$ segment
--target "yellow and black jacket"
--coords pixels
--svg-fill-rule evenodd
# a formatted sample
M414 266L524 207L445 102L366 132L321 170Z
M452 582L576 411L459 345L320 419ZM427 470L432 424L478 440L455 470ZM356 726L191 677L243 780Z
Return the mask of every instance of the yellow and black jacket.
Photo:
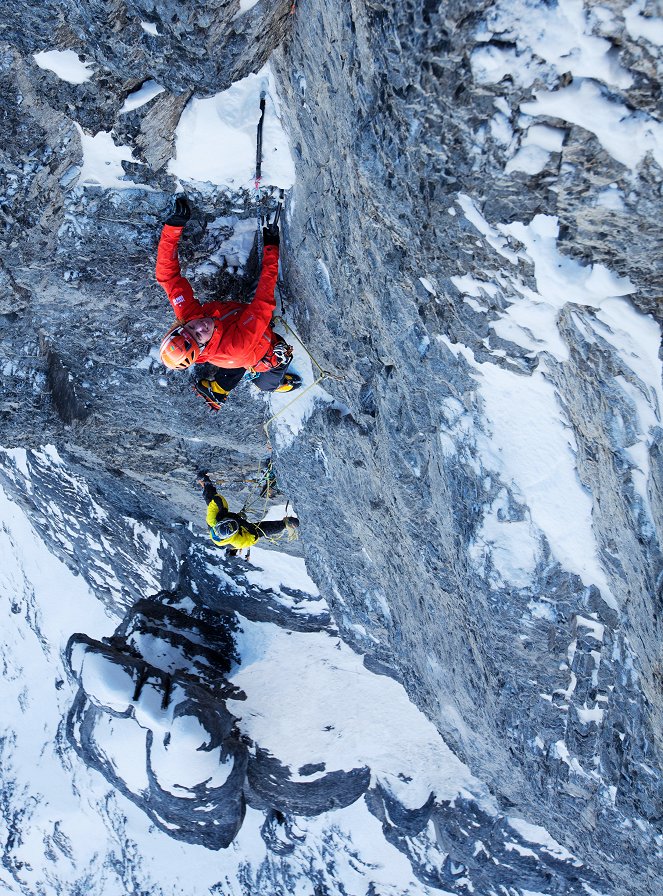
M216 492L208 501L206 520L211 538L215 545L225 547L232 547L238 549L248 548L254 545L262 534L257 527L247 521L242 515L229 512L227 500ZM231 534L227 535L228 530Z

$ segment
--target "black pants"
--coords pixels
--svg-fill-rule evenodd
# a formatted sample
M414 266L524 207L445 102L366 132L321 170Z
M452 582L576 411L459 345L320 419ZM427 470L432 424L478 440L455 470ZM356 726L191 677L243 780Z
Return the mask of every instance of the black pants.
M268 537L279 534L285 530L287 522L289 522L289 517L282 520L275 520L263 521L256 525L261 534Z
M288 363L270 369L259 374L251 382L259 389L267 392L274 391L282 382L291 361L286 362ZM246 371L246 368L216 368L214 379L220 387L229 392L238 385Z

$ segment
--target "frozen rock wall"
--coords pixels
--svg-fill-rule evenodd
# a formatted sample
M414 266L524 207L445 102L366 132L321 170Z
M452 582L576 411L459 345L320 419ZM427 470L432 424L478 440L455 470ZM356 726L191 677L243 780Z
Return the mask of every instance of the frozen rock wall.
M326 387L348 410L320 410L303 440L289 454L289 477L305 524L306 549L345 636L396 671L419 704L507 805L544 826L609 881L613 892L646 891L648 874L661 873L657 849L661 812L661 675L660 428L655 431L644 468L650 511L631 477L634 405L619 380L628 374L609 341L597 335L595 312L570 291L555 321L566 351L520 344L493 326L514 299L498 270L512 269L505 255L520 248L518 237L501 242L500 226L551 214L559 219L558 253L583 265L601 263L633 283L632 304L661 321L658 215L662 177L661 162L644 151L639 164L618 162L586 127L556 117L527 118L520 107L534 94L587 88L569 56L554 71L539 62L533 85L510 76L482 79L476 53L524 53L514 20L534 6L516 7L508 29L500 5L369 2L317 7L315 15L297 17L292 39L276 52L298 172L288 232L287 280L294 297L298 323L319 362L345 378ZM478 361L526 379L545 367L576 445L577 475L587 496L614 603L567 569L543 538L533 574L527 583L500 578L498 552L477 564L477 549L497 504L503 528L532 518L521 497L489 467L481 441L490 440L475 367L465 363L468 351ZM631 40L623 25L606 38L606 53L632 73L629 87L601 86L611 102L655 124L661 59L652 43ZM509 162L536 123L558 128L563 139L539 172L509 170ZM542 289L533 249L516 260L522 288ZM477 282L468 302L451 278L469 275ZM463 195L482 213L484 230L472 224ZM512 426L517 430L523 416L514 405ZM595 22L596 39L611 29ZM634 837L634 817L645 823ZM632 142L632 161L642 150Z
M578 52L551 60L532 35L529 50L517 26L553 8L535 4L299 1L292 17L290 3L258 4L237 19L238 4L3 4L0 19L0 103L6 140L0 150L2 252L0 441L5 447L56 445L68 469L85 478L117 519L129 513L162 533L167 561L160 587L172 587L189 538L185 522L200 519L194 472L211 464L240 479L255 469L267 446L255 403L239 392L217 420L174 378L165 379L151 352L167 323L163 296L152 275L159 224L177 185L166 169L179 116L190 95L211 95L260 66L272 51L298 173L286 220L283 257L287 307L315 359L342 378L323 383L335 401L321 405L293 445L276 451L280 474L302 521L302 548L341 632L376 667L393 673L507 812L543 826L585 863L589 876L613 893L648 892L661 874L662 779L661 574L662 475L659 407L644 438L638 402L657 403L650 386L620 354L600 312L601 295L625 295L634 328L646 311L660 324L660 54L655 44L625 27L624 2L606 4L601 15L573 6L604 69L580 68ZM480 382L488 374L513 390L513 428L527 451L525 384L555 389L596 536L602 581L565 562L551 536L533 523L535 509L499 461L499 441ZM122 163L128 177L152 190L79 186L83 133L110 132L134 154ZM208 222L242 202L251 216L250 197L191 190L196 209L182 248L190 264L202 262L216 246ZM44 538L66 555L66 530L47 506L67 499L49 480L27 495L7 465L3 485L44 521ZM35 65L32 53L72 48L95 65L91 79L76 87ZM631 135L628 157L577 110L594 108L596 91ZM121 574L124 533L101 520L120 585L104 598L131 602L143 584ZM146 107L121 115L125 97L150 78L167 88ZM531 298L538 307L553 307L545 334L529 319L514 327L514 307ZM563 276L543 284L541 248L552 241ZM513 548L509 564L496 548L506 529L529 534ZM585 268L594 290L573 292ZM220 274L202 287L228 287ZM557 234L544 220L535 216L557 216ZM636 327L633 357L644 343ZM640 3L640 20L656 14ZM84 571L97 568L78 553Z

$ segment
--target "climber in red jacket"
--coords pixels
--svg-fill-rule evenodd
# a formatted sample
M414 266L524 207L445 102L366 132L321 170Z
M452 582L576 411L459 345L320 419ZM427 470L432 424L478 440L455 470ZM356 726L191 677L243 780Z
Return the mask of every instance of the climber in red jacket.
M186 369L193 363L209 363L218 369L213 379L199 379L193 389L205 399L211 409L218 411L230 392L240 381L247 371L251 371L253 384L263 391L288 392L301 386L301 377L286 371L292 359L292 348L273 330L271 321L275 308L275 289L278 275L279 239L278 226L263 227L264 254L259 281L252 301L248 304L232 301L213 301L202 304L195 298L190 283L182 276L178 256L178 243L184 227L192 213L185 196L176 198L175 211L164 223L157 252L156 279L164 287L178 322L166 333L160 347L160 358L166 366L178 370Z

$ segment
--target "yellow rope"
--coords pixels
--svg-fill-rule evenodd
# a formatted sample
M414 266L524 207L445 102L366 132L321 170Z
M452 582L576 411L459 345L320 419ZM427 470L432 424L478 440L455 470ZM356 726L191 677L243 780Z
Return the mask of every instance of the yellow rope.
M289 325L285 319L281 316L275 316L273 321L281 323L291 335L295 337L310 359L320 372L320 376L315 381L305 388L300 391L292 400L279 411L266 421L263 427L269 447L271 443L269 436L268 428L274 420L288 409L308 391L319 383L323 378L328 377L339 380L345 379L345 377L330 372L322 368L298 335Z
M289 403L267 420L263 427L269 444L271 445L268 429L272 422L289 408L307 392L319 383L324 377L330 375L324 371L322 373L315 381L305 388L301 390L297 390L297 395Z
M285 328L295 337L301 346L308 355L311 360L319 370L323 376L328 376L331 378L341 381L347 378L344 375L336 374L326 370L318 363L296 332L292 329L284 318L280 316L276 316L273 321L282 323Z

